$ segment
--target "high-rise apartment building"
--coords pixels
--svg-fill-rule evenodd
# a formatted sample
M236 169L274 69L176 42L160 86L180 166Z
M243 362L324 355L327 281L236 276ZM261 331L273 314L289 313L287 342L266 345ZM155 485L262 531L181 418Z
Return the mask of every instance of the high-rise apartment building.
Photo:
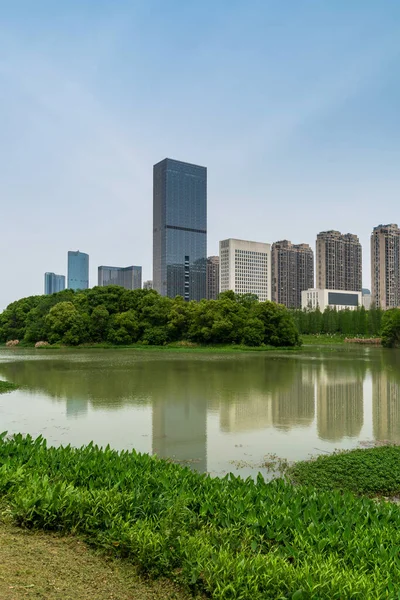
M130 290L139 289L142 287L142 267L140 266L117 267L107 266L98 266L98 285L100 286L115 285L123 287Z
M207 168L167 158L153 166L153 288L163 296L174 297L179 294L186 300L200 300L206 297L207 202Z
M322 289L348 290L351 291L361 291L362 287L362 252L361 245L357 236L349 233L343 234L337 231L330 230L318 234L316 244L316 287Z
M153 289L153 281L151 280L145 280L143 284L143 289L149 290Z
M219 256L211 256L207 258L207 262L206 275L207 275L206 282L206 297L208 300L213 299L217 299L219 292Z
M272 246L271 256L272 264L272 300L289 308L301 308L301 292L313 287L314 283L314 260L312 248L307 244L294 245L288 240L275 242Z
M78 251L68 251L68 289L79 290L88 289L89 285L89 255Z
M54 273L50 272L46 272L44 278L45 281L44 286L44 293L47 295L59 292L65 289L65 275L58 275Z
M400 307L400 230L397 224L389 224L385 225L379 225L373 229L371 237L371 303L377 307L385 309Z
M254 294L258 296L259 301L271 300L271 248L270 244L235 239L228 239L220 242L219 246L220 250L220 292L231 290L238 294Z

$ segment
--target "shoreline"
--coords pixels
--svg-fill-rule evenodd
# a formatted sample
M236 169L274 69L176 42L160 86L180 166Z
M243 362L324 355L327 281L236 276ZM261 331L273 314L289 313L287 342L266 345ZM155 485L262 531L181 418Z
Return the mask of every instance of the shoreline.
M300 336L302 344L299 346L248 346L237 344L215 344L205 345L193 343L185 341L179 342L174 342L163 345L153 345L140 343L136 343L127 345L117 345L106 342L80 344L75 346L58 344L53 344L43 345L35 348L35 344L28 344L23 342L10 347L4 346L3 347L10 350L21 349L56 350L116 350L170 351L190 353L192 352L209 353L266 352L284 352L297 353L310 347L326 347L330 346L335 347L339 346L360 345L377 347L381 347L380 338L349 338L341 334L336 335L328 334L305 334Z

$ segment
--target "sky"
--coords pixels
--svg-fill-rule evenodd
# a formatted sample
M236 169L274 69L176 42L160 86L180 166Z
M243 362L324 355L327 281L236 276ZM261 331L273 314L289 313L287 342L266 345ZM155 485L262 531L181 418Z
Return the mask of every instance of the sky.
M97 285L97 266L143 266L143 280L152 278L152 165L168 157L208 167L208 255L218 254L218 241L231 237L271 243L283 239L314 246L317 232L329 229L358 234L363 247L363 286L370 287L369 234L378 223L400 223L400 2L394 0L137 0L0 0L0 311L17 298L43 293L45 271L67 274L67 250L80 250L90 255L90 286Z

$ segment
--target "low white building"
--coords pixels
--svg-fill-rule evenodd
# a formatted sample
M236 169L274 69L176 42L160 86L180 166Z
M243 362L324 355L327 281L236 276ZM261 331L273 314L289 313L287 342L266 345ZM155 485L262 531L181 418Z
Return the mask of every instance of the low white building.
M323 312L327 307L333 309L342 310L346 309L355 310L362 306L362 292L353 291L337 290L314 288L302 291L302 309L307 308L314 310L318 307Z
M271 244L234 239L231 239L220 241L219 247L220 253L220 278L219 282L220 292L231 290L238 294L255 294L261 302L267 300L271 300Z

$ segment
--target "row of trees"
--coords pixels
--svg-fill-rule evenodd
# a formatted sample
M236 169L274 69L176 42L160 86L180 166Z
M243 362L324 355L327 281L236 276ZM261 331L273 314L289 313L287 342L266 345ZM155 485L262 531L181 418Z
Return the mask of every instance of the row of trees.
M290 310L300 334L334 334L339 333L348 336L376 336L380 335L382 324L382 318L385 311L379 308L372 308L368 311L363 307L356 310L339 310L328 308L321 312L319 308L315 310L306 309L302 310Z
M218 300L208 300L186 302L179 296L173 299L163 297L153 290L127 290L118 286L105 286L77 292L69 290L46 296L33 296L19 300L9 305L0 316L0 341L5 342L12 339L18 339L27 342L45 341L70 345L103 342L126 345L138 342L155 345L184 340L205 344L244 344L250 346L270 345L277 346L292 346L300 344L298 331L292 314L283 306L270 302L259 302L254 295L237 295L232 292L221 293Z

